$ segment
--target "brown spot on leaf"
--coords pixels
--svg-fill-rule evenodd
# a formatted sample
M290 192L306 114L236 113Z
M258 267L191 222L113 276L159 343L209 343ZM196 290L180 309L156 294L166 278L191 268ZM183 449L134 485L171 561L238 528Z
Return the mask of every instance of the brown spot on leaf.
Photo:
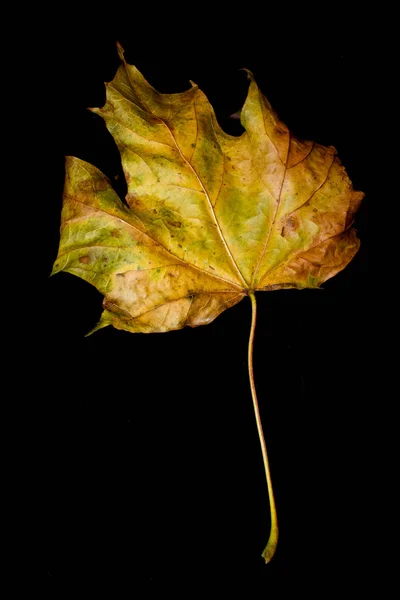
M181 222L173 219L167 218L164 220L169 227L181 228L182 224Z
M95 187L96 191L100 191L98 192L104 191L108 189L108 185L106 181L101 179L99 179L95 181Z
M92 179L84 179L80 182L79 186L80 190L84 192L87 191L91 192L93 189Z
M79 259L79 262L84 264L88 264L90 261L90 257L87 255L83 256L82 255Z
M111 231L111 236L115 238L119 238L121 235L119 231L120 230L115 229Z
M286 221L284 226L290 230L294 230L297 229L298 224L297 220L294 216L290 216Z
M283 237L289 236L289 235L297 230L299 226L300 225L299 220L296 215L291 215L284 221L284 225L282 226L281 235Z

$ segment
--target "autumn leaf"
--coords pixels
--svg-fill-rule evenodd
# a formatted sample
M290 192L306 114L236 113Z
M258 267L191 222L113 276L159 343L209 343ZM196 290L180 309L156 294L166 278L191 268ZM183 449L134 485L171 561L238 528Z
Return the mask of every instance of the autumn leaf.
M104 296L102 317L95 330L109 325L131 332L160 332L208 324L223 311L250 295L254 309L249 349L249 372L270 497L272 529L269 543L263 555L268 563L274 552L278 535L276 515L265 444L258 412L252 369L252 352L255 322L255 292L292 288L316 288L345 267L358 251L359 240L351 227L355 213L364 194L354 190L334 148L296 139L279 119L259 89L251 73L247 72L250 83L247 97L239 116L245 131L240 137L229 136L219 127L212 107L196 84L181 94L160 94L152 87L135 67L127 64L119 46L121 64L112 82L107 84L106 105L92 111L102 116L119 149L127 186L126 205L120 200L107 177L94 166L75 157L67 157L59 252L52 272L68 271L93 284Z

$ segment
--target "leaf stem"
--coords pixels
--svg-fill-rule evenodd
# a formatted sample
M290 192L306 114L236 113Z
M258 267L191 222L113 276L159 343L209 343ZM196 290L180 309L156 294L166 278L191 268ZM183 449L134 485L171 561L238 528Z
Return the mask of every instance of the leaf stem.
M254 293L250 291L249 295L252 306L252 318L248 349L248 365L250 384L253 404L259 437L262 453L267 483L270 509L270 514L271 526L269 540L262 554L266 563L270 562L275 553L279 534L276 508L273 490L268 457L257 398L254 380L253 365L253 352L254 340L257 312L256 299Z

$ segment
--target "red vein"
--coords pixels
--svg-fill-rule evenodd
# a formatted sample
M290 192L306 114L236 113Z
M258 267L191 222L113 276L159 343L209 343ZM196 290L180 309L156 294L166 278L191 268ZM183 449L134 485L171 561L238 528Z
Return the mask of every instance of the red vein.
M287 171L288 170L292 169L300 164L305 160L306 160L313 150L314 148L314 141L313 141L310 149L304 157L296 163L290 167L287 168Z
M215 198L214 205L214 209L215 207L218 199L222 188L225 177L225 156L223 153L223 169L221 181L219 189L217 194Z
M286 177L287 165L288 160L289 156L291 137L290 131L288 137L288 142L286 159L279 193L275 211L274 215L268 234L266 241L254 272L252 280L252 284L253 286L258 271L261 263L264 256L270 240L272 230L277 216L281 201L283 185Z
M351 229L351 225L346 229L339 233L333 234L327 237L310 247L306 249L302 249L298 254L294 253L288 258L282 262L278 264L264 274L259 283L257 289L260 289L261 284L264 279L274 271L279 268L284 266L291 262L295 258L301 258L302 255L334 238L344 234Z
M324 186L328 179L330 172L335 161L335 157L334 155L332 162L329 167L327 174L324 180L320 185L308 199L302 204L294 210L288 213L277 222L274 221L271 226L270 233L271 234L273 226L278 223L284 218L286 219L287 217L297 211L314 197L317 192ZM286 264L292 260L296 254L294 254L288 259L277 265L271 269L266 272L262 277L258 285L260 286L262 281L272 272L276 269ZM319 242L319 243L311 247L307 250L302 252L305 252L319 245L324 242ZM324 240L325 241L338 234L333 234L335 235L329 237Z
M303 206L311 201L311 200L317 193L324 186L328 179L330 172L335 161L335 155L328 169L326 176L324 180L317 188L312 194L312 195L300 205L293 210L287 213L277 221L274 223L276 224L280 222L284 219L285 219L292 214L297 211Z
M281 158L280 159L280 154L274 142L268 133L267 130L263 108L263 103L261 95L261 93L258 87L257 87L259 98L259 102L264 125L265 133L268 138L275 149L276 152L278 156L279 161L283 164L284 164ZM287 160L288 156L286 159L286 166L287 164Z
M197 112L194 98L193 100L193 107L195 115L196 131L196 135L193 150L190 157L189 161L190 163L192 159L197 146L198 136L198 132L199 128L198 125Z

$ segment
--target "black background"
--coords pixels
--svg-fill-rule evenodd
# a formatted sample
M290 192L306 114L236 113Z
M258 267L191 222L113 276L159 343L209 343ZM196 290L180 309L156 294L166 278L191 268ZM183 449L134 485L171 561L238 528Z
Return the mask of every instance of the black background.
M30 337L29 386L36 400L31 409L32 437L27 470L34 526L35 570L53 598L71 586L102 586L109 582L122 587L125 594L112 597L142 597L143 590L160 598L165 590L182 590L188 599L204 584L210 592L246 588L245 598L278 597L286 591L330 591L337 585L356 586L363 566L361 556L374 525L365 503L369 490L365 400L368 378L369 335L367 269L367 207L373 199L366 119L369 114L371 37L359 16L355 24L342 8L327 13L274 14L267 4L268 16L224 7L226 22L217 23L211 10L132 9L85 18L76 10L51 17L51 25L43 30L36 79L43 92L36 108L43 150L33 157L47 175L40 195L39 244L35 269L34 322ZM75 155L98 166L113 181L122 198L125 192L118 152L100 117L85 109L105 103L104 81L111 80L119 63L115 43L118 39L128 58L160 92L180 92L195 81L208 97L224 130L234 135L241 133L241 124L228 118L245 102L248 83L242 66L252 70L260 87L282 119L298 137L334 145L355 187L367 193L354 224L361 239L361 250L347 268L317 290L259 293L254 371L271 464L281 532L276 558L267 566L260 556L269 535L268 498L247 376L247 344L251 314L247 298L205 327L151 335L134 335L109 328L84 338L100 317L102 296L93 287L68 273L48 278L58 247L65 155Z

